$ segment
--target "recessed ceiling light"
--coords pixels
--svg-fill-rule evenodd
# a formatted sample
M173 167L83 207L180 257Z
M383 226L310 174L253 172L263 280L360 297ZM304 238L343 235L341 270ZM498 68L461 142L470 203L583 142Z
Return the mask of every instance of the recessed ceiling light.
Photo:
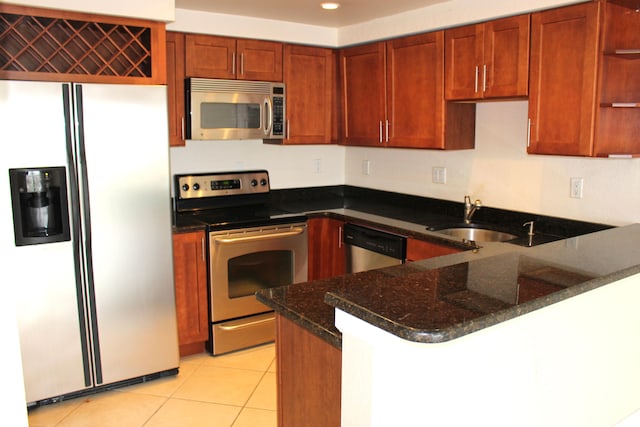
M323 2L322 4L321 2L321 7L326 10L333 10L337 9L340 5L339 3L329 2Z

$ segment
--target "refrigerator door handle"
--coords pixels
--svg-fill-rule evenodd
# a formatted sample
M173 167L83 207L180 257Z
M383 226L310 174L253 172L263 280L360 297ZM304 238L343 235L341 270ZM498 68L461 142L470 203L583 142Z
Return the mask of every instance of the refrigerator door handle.
M89 346L86 305L85 306L84 278L82 264L82 240L78 180L75 143L76 135L74 128L74 106L71 85L64 83L62 87L63 107L65 123L65 138L68 163L70 212L71 218L70 224L73 247L76 290L76 300L78 312L78 317L85 386L88 387L92 385L91 361L89 351Z
M75 145L77 160L79 190L80 218L79 226L81 231L84 266L84 273L87 307L89 313L90 325L89 329L92 354L94 362L95 384L99 385L103 382L97 314L93 269L91 221L87 158L85 150L84 119L82 85L74 83L73 88L75 110L77 127Z

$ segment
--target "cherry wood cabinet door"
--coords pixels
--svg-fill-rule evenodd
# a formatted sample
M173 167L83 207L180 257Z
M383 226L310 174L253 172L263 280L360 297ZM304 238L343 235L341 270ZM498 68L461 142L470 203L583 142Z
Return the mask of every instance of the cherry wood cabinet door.
M342 236L344 221L331 218L310 218L308 221L308 281L334 277L345 273L345 252L342 240Z
M186 77L212 78L231 79L236 79L236 39L216 36L195 34L186 34L185 44L186 44Z
M529 49L530 27L530 14L494 20L484 23L445 30L445 94L447 100L466 100L492 98L525 97L528 92Z
M444 122L443 69L444 48L443 41L443 31L396 39L387 42L387 110L389 126L389 137L388 146L414 148L444 148L444 138L443 134Z
M207 268L205 244L205 232L200 232L177 233L173 235L174 279L175 287L176 309L180 354L183 355L204 350L204 343L208 338L208 311L207 288Z
M287 120L285 144L331 144L334 139L333 125L334 103L336 96L336 62L335 53L332 49L293 45L286 45L284 49L284 81L286 85L287 97Z
M411 238L407 238L407 251L406 255L407 261L417 261L423 259L431 258L455 253L462 252L460 249L453 247L425 241Z
M378 146L384 144L386 134L385 91L385 42L379 42L370 44L343 49L340 54L342 84L343 122L344 142L348 145Z
M458 100L475 99L481 97L480 76L483 59L483 24L478 24L445 30L445 95L447 100Z
M283 78L283 47L282 43L266 41L243 39L238 39L236 47L237 51L236 56L236 78L243 80L254 80L282 82Z
M530 28L530 14L500 19L485 23L483 32L484 44L483 54L484 58L483 77L484 98L494 98L524 96L528 95Z
M276 342L278 427L339 427L341 423L341 368L342 356L340 350L279 314L276 314Z
M596 96L599 20L600 2L590 2L532 14L529 113L530 122L528 152L533 154L577 155L586 156L592 155Z
M184 138L185 102L184 82L185 76L185 36L183 33L171 32L167 32L166 38L167 74L168 117L169 137L170 146L184 146L185 142Z

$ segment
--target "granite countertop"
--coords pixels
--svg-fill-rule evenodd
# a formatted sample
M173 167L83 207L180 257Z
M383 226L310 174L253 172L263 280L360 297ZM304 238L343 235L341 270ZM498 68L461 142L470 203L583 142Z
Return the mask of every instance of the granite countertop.
M334 306L397 336L416 342L443 342L468 334L640 272L640 225L636 224L587 234L532 247L527 247L506 243L488 243L477 251L469 251L386 268L261 291L257 296L259 300L336 347L341 349L341 335L334 325Z
M463 205L459 203L348 186L335 186L272 191L271 205L284 212L313 216L329 216L367 226L375 226L410 237L458 247L464 252L381 269L259 291L256 298L273 309L336 347L341 349L341 335L334 325L334 310L338 308L400 337L419 342L440 342L456 338L614 281L640 271L640 251L633 242L640 241L640 225L615 228L604 225L484 207L474 217L474 222L500 225L513 233L522 235L522 224L533 219L536 223L536 235L531 243L525 237L506 243L487 243L476 245L434 232L433 227L460 222ZM192 231L205 228L184 218L175 217L174 232Z

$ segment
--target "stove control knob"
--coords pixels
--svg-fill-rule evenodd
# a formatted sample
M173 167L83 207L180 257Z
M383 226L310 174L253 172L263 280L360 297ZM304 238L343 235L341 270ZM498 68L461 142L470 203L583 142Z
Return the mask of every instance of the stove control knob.
M252 179L250 183L252 187L256 187L258 183L256 179Z
M200 187L201 186L197 183L194 183L193 185L193 189L194 191L198 191Z
M261 186L265 186L267 184L267 180L263 178L263 179L260 180L260 184Z
M183 184L182 186L182 190L185 192L189 190L189 185L187 184Z

